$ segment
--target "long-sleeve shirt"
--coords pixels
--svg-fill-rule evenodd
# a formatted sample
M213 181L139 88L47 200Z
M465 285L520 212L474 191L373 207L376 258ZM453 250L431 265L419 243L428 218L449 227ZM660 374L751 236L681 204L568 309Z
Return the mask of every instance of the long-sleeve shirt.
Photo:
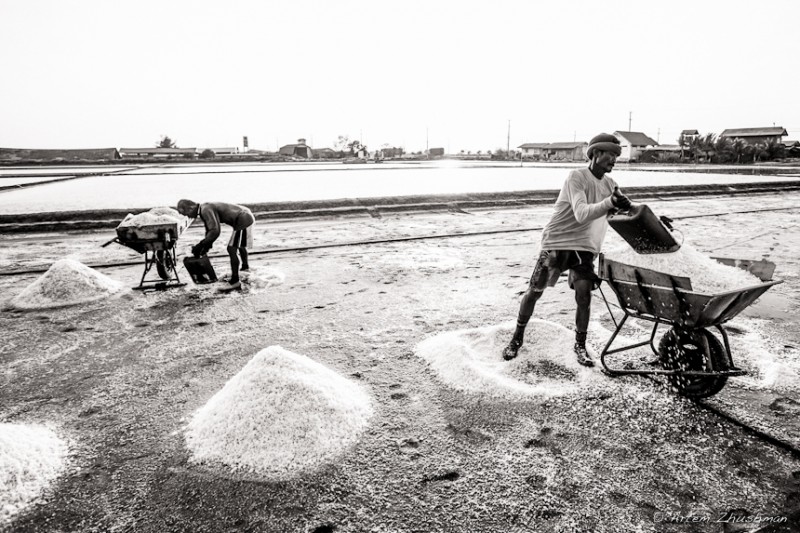
M611 196L617 184L610 176L606 175L597 179L588 168L571 171L562 188L554 206L554 210L550 220L543 231L541 246L542 250L571 250L588 251L599 254L608 226L606 215L613 207Z

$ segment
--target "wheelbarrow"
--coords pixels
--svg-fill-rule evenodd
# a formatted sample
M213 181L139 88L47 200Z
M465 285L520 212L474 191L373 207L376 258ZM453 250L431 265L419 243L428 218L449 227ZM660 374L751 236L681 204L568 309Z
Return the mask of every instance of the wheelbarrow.
M633 266L607 259L600 253L599 269L601 278L612 290L624 315L618 321L601 286L600 291L616 328L600 354L603 371L609 375L664 375L679 394L693 398L703 398L712 396L722 390L729 377L744 375L745 371L734 365L727 333L724 324L734 318L771 287L783 281L770 281L775 265L766 261L754 261L714 258L721 262L743 268L758 276L762 283L736 290L714 294L705 294L693 291L690 279ZM608 355L641 347L650 346L661 368L614 368L608 365L606 359ZM655 323L648 340L612 349L612 345L626 322L631 317ZM658 328L663 324L671 327L655 346L655 340ZM717 329L722 341L712 333L711 328Z
M122 222L116 229L117 237L101 245L104 247L114 242L132 249L144 256L144 270L139 285L132 289L137 290L160 290L187 285L180 281L177 270L176 244L179 236L185 226L176 222L141 226L123 226ZM147 279L148 273L155 267L158 278Z

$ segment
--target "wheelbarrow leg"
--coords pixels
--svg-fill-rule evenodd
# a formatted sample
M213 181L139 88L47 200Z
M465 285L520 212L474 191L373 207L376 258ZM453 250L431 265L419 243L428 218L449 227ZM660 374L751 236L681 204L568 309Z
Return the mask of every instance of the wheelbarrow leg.
M629 315L626 311L618 324L615 319L614 321L617 327L603 349L600 355L601 364L605 372L612 375L615 373L607 366L605 361L605 357L608 353L611 345L617 336L619 332L625 323Z

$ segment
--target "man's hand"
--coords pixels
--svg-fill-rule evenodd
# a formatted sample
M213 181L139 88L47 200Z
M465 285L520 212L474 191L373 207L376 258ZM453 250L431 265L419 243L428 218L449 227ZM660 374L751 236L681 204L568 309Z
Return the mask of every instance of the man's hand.
M202 256L205 252L205 248L202 242L201 242L191 247L191 252L194 257L198 257Z
M619 191L619 187L615 187L611 197L612 203L616 209L626 210L630 208L632 204L629 198Z

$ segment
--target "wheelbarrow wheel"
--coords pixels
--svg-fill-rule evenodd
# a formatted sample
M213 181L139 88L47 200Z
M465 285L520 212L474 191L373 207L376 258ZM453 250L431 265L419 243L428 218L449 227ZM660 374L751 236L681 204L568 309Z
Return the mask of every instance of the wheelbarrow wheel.
M171 277L170 273L174 269L174 265L172 263L172 255L165 250L158 250L155 252L156 256L156 269L159 276L162 280L169 280Z
M714 370L726 370L728 366L725 350L721 342L706 329L692 330L686 330L674 327L665 333L659 344L660 363L666 370L700 371L711 371L710 361ZM727 381L727 376L693 376L669 375L669 381L679 394L692 398L704 398L712 396L722 390ZM708 343L709 353L707 359L703 339Z

